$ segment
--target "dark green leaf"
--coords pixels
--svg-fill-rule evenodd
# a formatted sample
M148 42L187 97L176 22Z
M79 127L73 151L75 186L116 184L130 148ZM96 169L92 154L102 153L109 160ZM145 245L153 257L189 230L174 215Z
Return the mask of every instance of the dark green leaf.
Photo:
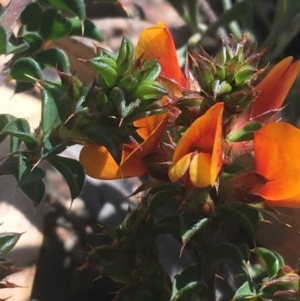
M33 201L34 205L38 205L43 198L45 193L45 185L42 179L44 178L45 174L43 170L38 167L33 168L32 164L29 163L27 159L24 155L20 153L19 156L19 170L15 176L17 180L19 186L26 195Z
M86 18L85 5L84 0L47 0L50 4L59 9L72 11L77 16L82 20Z
M71 19L72 23L72 28L70 34L71 35L83 36L89 38L93 39L97 41L102 42L104 39L103 35L99 30L94 23L87 19L86 18L83 22L77 17L75 17Z
M55 126L59 125L62 121L66 120L66 116L67 112L66 104L62 96L62 92L59 86L53 84L53 83L41 81L41 85L43 86L42 95L42 112L41 125L42 129L45 133Z
M16 120L16 117L12 116L14 115L6 114L0 114L0 131L2 131L2 129L6 127L6 125L15 120ZM6 135L0 135L0 144L6 137Z
M24 92L30 90L34 88L34 84L32 83L22 82L18 81L16 82L15 91L14 89L15 94Z
M85 179L85 174L82 165L76 160L75 160L68 158L57 156L55 156L48 159L48 160L63 176L67 182L69 187L72 199L75 199L80 193L83 187L83 186Z
M257 228L258 218L258 214L256 214L257 218L256 223L254 223L249 219L247 215L248 211L244 212L238 209L242 209L240 208L234 208L234 206L226 205L225 205L221 207L221 212L225 215L229 222L229 223L233 221L237 223L243 227L245 231L249 234L251 238L254 238L256 234ZM258 212L254 210L255 214L256 213ZM250 208L250 210L253 210L253 209Z
M265 263L268 273L269 278L271 278L277 275L278 271L281 269L284 264L284 260L283 259L279 254L274 251L269 250L265 248L259 247L253 249L253 252Z
M171 301L179 301L190 300L191 295L197 295L205 300L208 296L209 290L205 283L198 280L198 272L196 266L191 266L182 271L181 275L176 275L173 282Z
M22 24L26 25L26 30L31 31L35 31L39 29L41 21L43 11L41 6L37 3L32 3L28 5L27 5L20 17Z
M254 121L250 121L242 128L234 132L229 134L227 137L227 141L230 142L239 142L243 141L252 140L254 136L254 132L262 127L262 124L258 122Z
M237 300L253 300L257 301L260 299L254 299L251 297L257 297L258 288L256 284L253 282L246 281L240 286L236 292L232 301Z
M225 242L223 243L219 243L213 246L211 251L211 255L212 257L215 261L217 263L222 259L231 259L235 261L240 264L243 269L247 272L247 264L242 253L241 252L238 247L233 244Z
M23 234L17 233L1 233L0 236L0 254L5 255L11 251L18 241L20 237Z
M28 121L22 118L18 119L16 119L7 124L3 129L2 128L1 134L6 136L7 135L18 138L19 139L24 142L29 150L33 150L37 147L38 143L35 137L33 137L30 133L30 129ZM19 146L15 146L12 151L15 151L18 147Z
M180 230L182 242L185 245L189 242L192 237L199 231L203 230L206 226L210 225L212 221L212 219L208 218L203 218L201 219L196 223L192 220L190 218L184 211L180 216Z
M45 171L38 167L33 167L33 165L29 163L27 159L24 155L20 154L19 155L19 168L17 178L18 183L21 187L28 184L31 184L45 177ZM34 188L34 184L33 185L33 190Z
M36 32L29 32L24 35L23 34L23 39L29 44L29 48L27 49L27 53L32 53L40 49L42 45L43 41L41 36Z
M15 80L28 83L34 83L36 78L37 79L42 79L43 75L42 71L39 65L36 61L31 58L20 58L12 66L10 74Z
M30 48L30 46L28 42L24 41L24 42L16 46L9 43L7 46L7 54L15 54L20 53L26 51Z
M166 184L163 184L158 187L153 188L149 193L148 202L148 209L149 213L153 213L156 209L165 203L171 201L173 198L178 192L178 188L176 185L168 183L164 183Z
M5 29L1 24L0 27L0 54L6 54L7 52L8 37Z
M116 162L118 164L120 164L122 157L122 144L116 142L113 136L115 134L111 131L114 129L109 130L108 128L102 127L90 127L87 132L86 134L87 138L88 138L95 142L104 146L105 146Z
M42 200L45 194L45 185L43 181L41 180L35 180L34 183L30 183L23 185L20 187L21 189L27 196L29 198L33 201L34 206L37 206Z
M52 67L56 68L60 71L67 73L71 72L70 71L70 66L68 57L64 51L60 49L56 48L49 48L51 49L44 50L36 54L35 58L38 63Z
M41 23L40 33L44 39L49 40L56 40L65 36L69 35L69 32L70 34L72 28L72 24L71 20L67 18L62 16L61 12L55 9L48 9L43 13Z

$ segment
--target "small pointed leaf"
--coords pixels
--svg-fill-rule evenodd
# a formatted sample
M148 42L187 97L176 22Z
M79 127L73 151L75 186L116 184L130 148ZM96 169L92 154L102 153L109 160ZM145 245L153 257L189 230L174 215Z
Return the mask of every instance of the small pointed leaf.
M31 58L25 58L25 57L17 60L13 65L10 73L11 77L18 81L29 83L34 83L36 78L37 79L41 79L43 76L42 70L37 62ZM29 75L30 77L26 76Z
M5 255L12 250L14 246L15 246L19 239L22 234L18 233L1 233L0 236L0 253L1 255Z
M54 156L48 159L48 160L63 176L67 182L69 187L72 199L75 199L80 193L83 187L83 186L85 179L85 174L82 165L76 160L71 159L69 158L57 156Z

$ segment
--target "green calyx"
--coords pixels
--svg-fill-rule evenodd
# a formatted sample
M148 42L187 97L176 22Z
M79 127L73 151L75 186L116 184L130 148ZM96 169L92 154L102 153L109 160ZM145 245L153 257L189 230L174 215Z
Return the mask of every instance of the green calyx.
M204 104L208 107L217 102L224 102L228 111L232 114L236 114L248 107L255 98L257 94L254 86L254 82L261 71L258 69L258 65L262 52L258 53L251 50L248 46L247 36L243 36L242 41L234 46L228 45L224 45L218 54L214 58L203 51L201 55L197 53L192 53L191 57L193 69L197 80L201 89L200 95L204 97Z
M86 103L90 110L89 111L91 115L98 116L104 115L119 119L120 123L127 122L132 122L136 120L152 114L161 111L161 107L159 100L168 93L165 87L157 80L161 70L160 66L157 61L153 60L144 61L140 58L136 58L132 43L124 36L119 52L117 56L104 49L98 49L98 56L86 61L97 73L97 78L87 98Z

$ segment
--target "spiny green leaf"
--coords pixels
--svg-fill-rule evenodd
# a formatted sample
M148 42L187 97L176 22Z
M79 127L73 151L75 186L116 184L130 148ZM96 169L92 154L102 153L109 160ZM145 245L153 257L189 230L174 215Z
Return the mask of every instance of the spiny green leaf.
M198 280L198 272L196 266L191 266L182 271L181 274L175 276L172 289L171 301L179 301L190 300L191 294L195 295L196 293L199 298L201 296L205 301L208 296L209 292L207 285L203 282Z
M23 39L27 42L29 47L28 48L26 52L27 53L32 53L40 49L42 45L43 41L41 36L36 32L29 32L23 35Z
M11 77L18 81L29 83L34 83L36 78L37 79L42 79L43 75L42 71L39 65L34 59L30 58L19 58L13 65L10 73ZM26 76L29 75L30 77Z
M122 157L122 144L117 143L114 139L113 134L114 136L113 129L109 129L104 127L95 127L91 126L88 130L86 134L87 138L88 138L104 146L105 146L116 162L118 164L120 164Z
M284 266L284 261L283 259L277 252L269 250L265 248L259 247L253 249L253 252L265 263L268 273L269 278L272 278L277 275L278 271Z
M43 198L45 193L45 185L42 179L44 178L45 172L41 168L37 167L33 168L32 164L30 164L26 157L21 153L19 155L19 167L18 171L15 175L16 179L17 179L18 185L27 196L33 201L34 205L38 205Z
M42 17L43 10L39 3L31 3L25 8L20 17L21 22L26 26L26 30L29 31L35 31L39 29Z
M256 284L254 282L246 281L239 287L234 296L232 300L233 301L238 300L242 300L264 301L261 299L257 299L258 295L257 297L258 288Z
M199 231L203 230L206 226L210 225L212 221L212 219L208 218L204 218L200 219L197 223L194 223L184 211L180 216L180 228L182 243L185 245L189 242L192 237Z
M20 237L23 234L17 233L4 233L0 234L0 253L1 255L5 255L11 251L18 241Z
M18 138L19 139L24 142L29 150L32 150L36 148L38 144L36 138L31 135L28 121L22 118L18 119L16 119L7 124L3 129L2 128L1 134L7 136L7 135ZM14 150L16 150L15 148L14 146Z
M67 18L62 16L62 13L55 9L48 9L43 13L41 23L40 33L44 39L49 40L56 40L65 36L69 35L69 32L70 34L72 28L72 24L71 20Z
M45 133L62 122L66 120L67 116L67 111L66 104L62 96L61 87L49 82L42 81L39 83L43 86L42 95L42 112L41 127L44 132Z
M103 35L93 22L89 21L91 20L86 19L82 22L78 17L75 17L71 19L72 24L72 28L70 34L71 35L83 36L89 38L93 39L97 41L102 42L104 39Z
M242 209L240 207L236 208L234 208L234 206L227 205L223 205L221 208L220 212L224 214L228 220L228 222L234 221L242 226L247 233L249 234L251 238L254 238L257 232L258 214L256 214L257 218L256 223L254 220L250 220L247 215L248 211L244 212L238 209ZM255 210L250 208L250 211L254 211L253 213L258 213Z
M86 15L85 8L85 4L84 0L47 0L50 4L59 9L72 11L72 12L82 20L85 19Z
M67 73L71 72L70 71L70 65L68 57L64 51L60 49L56 48L51 48L38 52L35 57L36 61L42 64L52 67L56 68L60 71Z
M149 213L153 213L156 209L165 203L171 201L173 198L178 192L178 188L177 186L173 184L166 183L164 184L163 184L158 187L153 188L149 193L148 200L148 209Z
M36 206L41 202L45 194L45 183L41 180L35 180L34 183L30 183L23 185L20 187L21 189L27 196L29 198L33 201L33 205Z
M2 131L5 126L11 122L17 119L16 118L16 117L12 115L8 114L0 114L0 131ZM6 137L6 135L0 135L0 144Z
M76 160L75 160L68 158L58 156L54 156L48 159L48 160L63 176L67 182L69 187L72 199L75 199L80 193L83 187L83 186L85 179L85 174L82 165Z

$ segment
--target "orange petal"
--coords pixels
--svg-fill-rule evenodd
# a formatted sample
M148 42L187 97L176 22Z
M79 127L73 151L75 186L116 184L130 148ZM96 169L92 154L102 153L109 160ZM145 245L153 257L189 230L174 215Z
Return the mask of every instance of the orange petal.
M105 180L124 178L138 176L144 174L146 170L142 162L136 162L129 170L125 170L121 169L107 150L104 146L92 144L86 144L81 151L79 159L85 170L86 174L94 178ZM123 151L123 158L129 155L129 154Z
M192 183L195 187L206 187L212 184L211 181L210 177L211 159L211 154L199 152L192 159L190 165L189 171L190 179Z
M92 177L105 180L125 178L137 176L141 176L142 174L146 173L146 169L142 162L142 158L150 153L155 149L163 134L167 123L168 118L165 117L152 132L150 136L142 143L133 150L131 144L129 148L125 146L123 147L122 160L119 167L105 147L93 144L86 144L81 151L80 156L80 161L84 168L86 174Z
M298 74L300 70L300 62L299 60L292 64L293 57L287 57L274 66L264 79L258 84L256 88L259 92L259 95L253 103L252 118L254 118L262 114L271 110L280 109L288 93Z
M146 60L157 59L160 64L162 68L161 75L167 78L172 79L179 83L183 87L187 87L187 82L183 75L179 65L177 54L173 39L169 31L163 22L159 22L156 26L148 28L142 31L138 43L136 47L136 57L142 57Z
M292 207L300 207L300 161L299 152L295 151L300 149L300 130L287 123L271 123L255 133L254 136L254 150L257 172L269 180L256 194L259 195L274 205L281 206L290 206L294 204Z
M199 152L212 153L214 148L216 135L218 133L219 138L222 125L223 103L217 103L208 110L204 115L200 117L188 128L179 141L174 153L173 162L176 164L177 161L186 154L198 148Z
M138 128L137 131L138 134L145 140L146 140L160 123L162 120L166 118L167 114L155 114L135 121L134 123L133 121L134 126Z

